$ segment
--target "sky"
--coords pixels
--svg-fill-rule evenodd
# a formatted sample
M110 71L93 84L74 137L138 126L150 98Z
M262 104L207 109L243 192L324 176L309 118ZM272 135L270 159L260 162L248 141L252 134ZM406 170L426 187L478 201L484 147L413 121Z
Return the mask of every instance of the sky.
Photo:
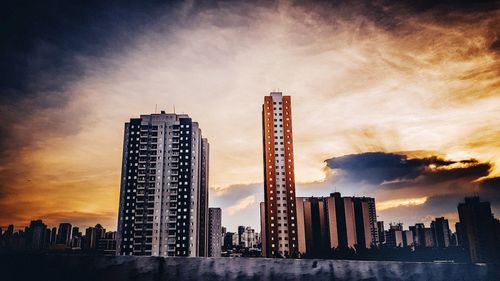
M500 1L192 1L180 2L146 1L44 1L31 3L16 0L1 10L0 80L0 226L24 227L33 219L43 219L50 227L64 221L86 227L100 223L109 230L116 229L124 122L131 118L154 112L155 108L189 114L199 124L210 143L210 206L223 208L223 225L233 232L240 225L252 226L260 232L258 203L263 201L261 107L265 95L278 90L292 97L293 129L297 196L326 196L336 190L347 196L370 196L376 198L378 219L387 222L402 222L407 226L445 216L453 227L458 218L456 206L466 196L476 195L491 202L496 217L500 213Z

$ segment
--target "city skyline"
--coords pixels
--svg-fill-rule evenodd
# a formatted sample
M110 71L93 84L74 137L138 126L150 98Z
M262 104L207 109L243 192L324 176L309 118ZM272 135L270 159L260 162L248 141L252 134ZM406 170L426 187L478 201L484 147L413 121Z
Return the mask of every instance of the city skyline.
M205 7L199 4L149 8L162 11L149 21L142 10L132 7L119 15L103 12L94 18L84 15L85 22L97 30L111 30L107 33L78 29L79 22L70 21L60 38L73 42L101 40L96 47L84 44L76 48L47 37L29 43L24 55L36 63L17 71L15 80L2 68L1 124L0 179L0 225L28 225L31 219L39 218L49 223L66 221L86 227L101 222L106 229L116 229L123 123L132 116L152 113L155 109L188 114L199 122L211 144L210 207L222 207L222 224L234 230L243 216L245 224L259 230L259 203L263 198L260 109L262 97L275 89L293 97L295 167L297 196L322 196L336 190L347 196L365 195L376 198L379 220L401 222L408 226L420 221L428 223L435 217L447 216L452 229L457 220L456 205L463 196L475 194L491 202L493 211L498 217L500 197L499 89L498 35L492 31L499 18L498 6L485 4L451 8L445 4L429 8L390 4L383 1L368 6L358 5L291 4L287 3L222 5ZM41 28L57 34L58 28L41 24ZM41 15L50 15L49 11L40 8ZM336 15L333 22L326 14Z
M450 231L448 218L436 217L427 228L424 223L417 223L405 230L401 223L389 223L389 228L385 230L384 221L376 221L376 212L373 198L365 197L341 197L340 193L336 192L327 197L296 197L297 209L297 232L298 252L292 253L292 258L310 258L425 261L446 259L456 262L494 262L498 257L500 221L492 215L490 202L481 201L479 197L466 197L456 206L461 221L456 224L456 232ZM40 220L32 220L24 230L15 231L12 224L5 230L0 228L0 251L4 252L88 254L99 255L163 255L155 251L153 242L152 252L144 252L140 246L152 241L137 232L141 227L135 229L133 248L128 254L128 247L120 247L120 240L127 241L126 235L118 236L116 231L108 232L99 224L85 229L85 234L76 226L66 223L60 223L58 227L49 227ZM238 226L237 232L229 232L221 224L221 208L210 208L208 223L208 254L197 253L201 257L252 257L265 256L280 257L288 256L286 252L269 253L267 248L270 241L260 240L266 238L249 226ZM165 220L170 227L171 222ZM162 115L156 117L161 120Z

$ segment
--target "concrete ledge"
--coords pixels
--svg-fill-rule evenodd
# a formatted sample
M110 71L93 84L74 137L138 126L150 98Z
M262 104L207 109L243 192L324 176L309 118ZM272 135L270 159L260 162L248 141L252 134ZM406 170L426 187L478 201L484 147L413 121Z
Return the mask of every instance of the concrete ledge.
M498 273L493 266L466 264L359 261L274 259L254 258L170 258L148 257L123 257L74 256L52 255L0 255L0 279L9 281L22 280L49 280L54 281L83 280L88 281L107 280L134 280L147 281L160 280L164 281L173 280L310 280L316 281L323 280L430 280L500 280Z

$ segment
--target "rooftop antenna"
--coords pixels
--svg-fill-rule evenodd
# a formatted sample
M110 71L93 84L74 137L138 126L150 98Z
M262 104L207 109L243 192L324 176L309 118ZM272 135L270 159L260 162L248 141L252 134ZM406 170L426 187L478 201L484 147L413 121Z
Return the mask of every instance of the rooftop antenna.
M157 112L157 104L155 104L155 115Z
M175 106L175 104L173 104L173 109L174 115L176 113Z

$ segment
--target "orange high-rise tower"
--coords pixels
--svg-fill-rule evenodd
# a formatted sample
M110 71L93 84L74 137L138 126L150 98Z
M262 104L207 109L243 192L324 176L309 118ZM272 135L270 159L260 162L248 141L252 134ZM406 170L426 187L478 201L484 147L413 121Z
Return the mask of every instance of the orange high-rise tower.
M297 233L296 196L295 189L293 147L291 105L291 96L282 96L282 92L272 92L264 100L262 115L263 121L263 148L265 201L261 206L262 234L263 256L272 257L284 256L288 257L296 255L298 246Z

